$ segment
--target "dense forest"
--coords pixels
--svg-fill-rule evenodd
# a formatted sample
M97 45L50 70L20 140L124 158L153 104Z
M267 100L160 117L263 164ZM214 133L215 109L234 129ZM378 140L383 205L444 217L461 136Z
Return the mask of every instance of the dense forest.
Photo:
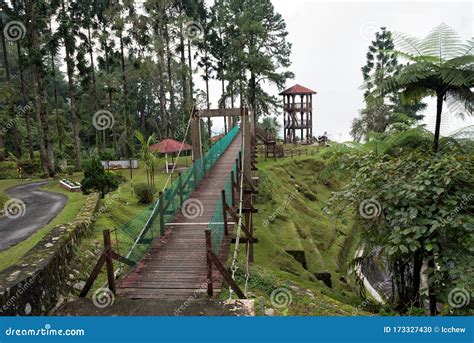
M166 138L185 139L186 125L193 105L203 108L209 107L209 82L212 78L221 82L218 107L239 107L243 103L251 105L258 115L269 113L277 103L276 98L265 91L262 84L269 83L281 88L292 74L288 70L291 45L286 41L287 32L282 17L274 12L273 6L269 0L255 2L248 0L216 1L210 8L204 1L168 0L126 1L104 0L71 1L67 0L16 0L7 2L2 1L0 28L2 32L2 67L0 77L0 111L4 128L0 134L0 159L13 158L25 169L41 169L44 175L54 176L63 160L79 171L83 161L97 155L109 159L134 156L139 148L139 141L135 138L137 130L146 137L154 133L158 139ZM211 123L208 118L202 131L211 136ZM197 89L197 78L202 79L206 89Z

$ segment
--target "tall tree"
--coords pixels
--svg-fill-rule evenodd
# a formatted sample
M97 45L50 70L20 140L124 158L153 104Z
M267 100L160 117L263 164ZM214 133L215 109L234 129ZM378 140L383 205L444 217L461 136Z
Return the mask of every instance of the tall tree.
M61 10L58 17L60 22L59 30L58 31L61 36L62 37L65 49L65 55L67 70L69 101L69 106L71 114L71 118L75 155L75 162L77 166L81 166L81 150L79 133L80 135L80 128L77 110L77 104L75 84L74 73L75 66L74 59L74 54L76 47L76 43L75 36L78 31L77 23L74 19L75 15L75 10L71 3L66 6L66 0L61 0Z
M290 65L291 44L286 39L288 34L285 22L281 15L276 13L270 0L230 0L225 7L226 12L225 19L233 24L226 27L226 37L229 41L229 52L233 57L232 63L227 66L236 79L247 84L247 90L244 95L245 99L252 107L255 112L255 121L259 115L267 114L278 105L277 97L269 95L262 87L262 83L275 84L280 90L284 87L287 79L294 77L293 73L287 70Z

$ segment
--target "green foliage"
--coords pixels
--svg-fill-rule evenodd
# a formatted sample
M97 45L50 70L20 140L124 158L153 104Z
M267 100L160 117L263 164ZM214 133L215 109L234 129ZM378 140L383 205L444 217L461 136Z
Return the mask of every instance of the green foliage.
M276 137L279 130L280 130L281 126L280 122L279 121L276 117L264 117L257 125L262 129L268 134L273 137Z
M405 309L410 303L419 303L419 283L414 282L421 271L421 261L434 261L437 269L430 268L427 273L430 287L441 293L456 286L472 289L474 279L469 271L474 267L474 261L469 258L474 243L472 211L473 207L471 203L474 189L474 180L472 173L474 166L472 159L460 154L433 155L417 151L412 151L397 156L379 155L372 153L355 153L349 156L350 163L346 165L348 169L353 171L352 180L344 190L334 194L329 203L329 208L342 215L350 208L350 213L359 224L361 233L366 246L365 253L371 254L371 247L380 247L389 262L399 289L408 289L408 299L399 299ZM400 269L400 262L412 268ZM415 268L416 263L420 269ZM410 269L413 273L410 277Z
M16 178L18 176L16 163L15 162L7 161L2 161L4 162L0 162L0 179Z
M140 203L144 204L148 204L152 202L155 191L154 187L148 184L144 183L139 183L135 185L134 186L134 193L139 202Z
M472 89L474 85L474 71L471 67L474 61L473 40L463 43L457 33L445 24L441 24L432 30L430 34L424 39L418 39L405 34L397 34L396 39L397 53L407 59L410 63L402 67L396 75L385 78L378 89L371 96L376 97L395 91L401 91L403 98L407 101L417 101L427 96L437 96L437 111L434 141L434 150L437 151L439 147L440 126L443 107L443 103L447 102L451 109L463 115L473 115L474 93Z
M84 194L88 194L92 191L100 192L102 199L108 193L117 189L119 184L113 174L109 172L105 172L104 168L101 163L99 159L96 158L86 165L84 172L84 177L81 182L82 186L82 190Z

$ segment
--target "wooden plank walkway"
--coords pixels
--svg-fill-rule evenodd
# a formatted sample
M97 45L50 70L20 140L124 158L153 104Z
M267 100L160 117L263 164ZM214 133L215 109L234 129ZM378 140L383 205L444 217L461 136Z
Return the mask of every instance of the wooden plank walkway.
M190 199L195 199L201 202L204 210L202 216L192 219L187 219L180 211L176 215L173 222L179 225L171 226L164 235L131 272L127 274L117 287L117 295L134 299L152 298L157 299L186 299L192 296L204 295L207 287L207 276L205 231L208 225L200 225L196 223L209 223L218 201L221 190L225 188L226 179L235 163L241 144L241 137L239 133L207 175L199 184L195 191L190 194ZM231 235L223 239L220 256L221 261L225 264L229 253ZM214 287L218 289L222 283L222 279L219 274L215 272L213 281ZM228 231L232 229L231 224Z

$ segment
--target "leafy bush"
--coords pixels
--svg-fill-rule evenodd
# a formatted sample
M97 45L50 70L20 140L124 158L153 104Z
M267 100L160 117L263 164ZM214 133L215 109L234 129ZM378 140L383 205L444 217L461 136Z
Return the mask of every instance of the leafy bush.
M2 161L4 162L0 162L0 179L15 178L18 176L16 163L15 162L7 161Z
M36 159L34 160L21 160L17 162L18 167L22 168L22 173L26 175L33 175L38 174L42 172L41 165L40 161Z
M67 170L67 174L69 175L73 175L76 170L76 167L74 166L68 166L66 172Z
M115 160L115 153L113 149L108 148L103 150L99 153L99 158L102 160Z
M140 203L147 204L151 203L153 200L153 196L155 192L155 188L154 187L144 183L139 183L134 186L134 193Z
M102 199L108 193L118 188L118 183L113 174L105 171L99 159L95 158L85 167L83 180L81 182L82 186L82 190L84 194L89 194L92 190L100 192Z

